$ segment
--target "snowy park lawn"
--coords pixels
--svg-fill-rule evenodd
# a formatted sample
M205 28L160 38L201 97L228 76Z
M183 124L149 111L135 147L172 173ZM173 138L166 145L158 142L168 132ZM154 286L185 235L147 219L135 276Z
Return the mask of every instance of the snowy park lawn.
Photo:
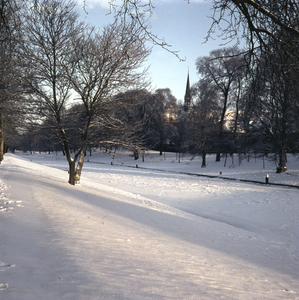
M201 157L184 156L179 158L174 152L160 156L157 152L147 152L144 159L134 160L131 152L117 152L113 159L109 154L99 152L86 156L80 185L72 186L68 184L68 163L61 153L55 154L6 154L0 168L0 299L26 300L95 299L299 299L299 188L271 185L275 183L299 186L299 156L288 155L288 173L276 174L276 163L268 158L257 157L243 158L241 162L237 156L225 158L216 163L214 155L207 157L207 168L201 168ZM261 184L245 182L240 180L260 181ZM270 185L264 184L268 173ZM192 175L193 174L208 175L216 178Z

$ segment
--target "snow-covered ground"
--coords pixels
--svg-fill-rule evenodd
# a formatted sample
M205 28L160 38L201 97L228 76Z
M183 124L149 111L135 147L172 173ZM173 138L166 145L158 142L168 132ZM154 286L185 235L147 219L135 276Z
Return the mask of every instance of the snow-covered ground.
M160 156L155 152L150 152L136 162L130 153L118 153L113 160L107 153L98 153L86 157L80 185L74 187L67 184L68 176L66 159L60 154L6 154L0 168L0 299L28 300L37 299L47 300L66 299L280 299L299 299L299 188L242 182L244 181L191 175L186 173L259 181L264 182L268 173L270 183L280 183L299 186L299 159L295 156L288 155L288 172L284 174L275 174L275 162L254 157L243 159L240 165L238 157L228 157L224 168L225 157L217 164L213 157L208 157L207 168L201 168L201 159L197 157L178 157L174 152Z

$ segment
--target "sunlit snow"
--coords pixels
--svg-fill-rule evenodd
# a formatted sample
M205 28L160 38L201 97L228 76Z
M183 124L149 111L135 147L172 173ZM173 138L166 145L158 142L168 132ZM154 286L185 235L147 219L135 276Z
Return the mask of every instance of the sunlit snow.
M72 186L68 184L68 163L61 153L7 154L0 167L0 299L28 300L85 299L292 299L299 299L299 156L288 155L288 172L284 174L275 174L275 162L268 157L233 158L229 156L224 167L225 157L216 164L214 156L208 156L207 168L201 168L201 157L184 156L180 157L172 152L161 156L156 152L147 152L143 162L142 155L137 162L129 152L117 152L114 160L109 154L97 152L86 156L80 185ZM260 185L240 180L261 181ZM270 185L263 184L268 173ZM280 183L297 187L271 185Z

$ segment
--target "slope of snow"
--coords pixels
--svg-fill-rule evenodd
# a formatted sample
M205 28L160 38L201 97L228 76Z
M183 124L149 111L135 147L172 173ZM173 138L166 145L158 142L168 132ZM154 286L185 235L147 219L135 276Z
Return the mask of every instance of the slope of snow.
M264 162L260 159L244 159L240 165L233 164L230 156L224 168L224 157L220 163L214 163L214 157L209 157L207 167L202 170L200 158L180 157L180 164L176 155L168 153L162 156L150 151L143 160L134 161L129 153L119 153L113 160L107 153L98 153L86 158L80 185L74 187L67 184L67 162L61 154L6 155L0 169L0 299L186 299L299 299L299 189L188 175L181 172L204 174L239 179L250 179L263 182L268 173L271 182L298 185L299 162L296 156L288 156L288 172L284 174L275 174L275 163L268 160Z

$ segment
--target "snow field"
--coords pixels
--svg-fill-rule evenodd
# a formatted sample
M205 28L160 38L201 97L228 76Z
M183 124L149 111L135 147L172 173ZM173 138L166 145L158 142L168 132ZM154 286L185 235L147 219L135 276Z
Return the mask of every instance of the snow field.
M67 184L67 162L62 156L53 154L7 155L1 166L0 197L0 299L112 299L299 299L299 245L298 224L299 216L299 189L254 184L186 175L178 172L202 172L200 160L183 158L179 165L174 154L166 154L166 160L153 153L146 155L145 162L137 161L139 168L134 167L137 163L126 153L120 153L111 166L111 157L102 152L91 157L87 156L82 175L81 185L72 187ZM292 184L296 183L299 165L295 156L287 174L274 175L275 166L268 162L269 168L264 170L255 167L261 162L227 168L220 167L225 176L240 178L263 177L265 172L270 173L270 178ZM205 170L206 174L219 174L219 166L214 165L211 157Z

